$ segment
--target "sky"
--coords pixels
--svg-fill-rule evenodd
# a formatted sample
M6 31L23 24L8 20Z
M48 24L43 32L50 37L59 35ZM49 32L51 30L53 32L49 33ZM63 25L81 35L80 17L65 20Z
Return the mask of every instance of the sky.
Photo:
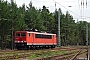
M60 7L62 11L65 15L66 11L70 11L69 12L73 17L76 22L77 20L80 21L85 21L90 22L90 15L89 10L90 12L90 6L89 8L90 4L90 0L14 0L17 4L19 6L23 6L21 5L25 3L26 6L27 4L27 7L30 2L31 1L32 1L32 5L38 9L42 9L43 5L44 5L48 8L50 12L54 12L56 7L57 11ZM10 0L6 0L9 2L10 2ZM86 7L86 3L87 1L87 5ZM56 6L55 8L55 4L56 2ZM82 6L81 4L82 1ZM83 5L83 3L84 3L84 4Z

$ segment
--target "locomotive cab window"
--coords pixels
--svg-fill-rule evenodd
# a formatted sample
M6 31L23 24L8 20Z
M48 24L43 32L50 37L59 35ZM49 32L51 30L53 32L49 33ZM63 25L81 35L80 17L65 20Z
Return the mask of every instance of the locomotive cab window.
M16 36L20 36L20 33L16 33L15 37Z
M21 33L21 36L26 36L26 34L25 33Z
M28 37L30 37L30 33L28 33Z

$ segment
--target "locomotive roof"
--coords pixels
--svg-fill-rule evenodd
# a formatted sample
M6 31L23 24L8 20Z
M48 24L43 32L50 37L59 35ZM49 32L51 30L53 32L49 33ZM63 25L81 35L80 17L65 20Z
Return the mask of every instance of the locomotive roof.
M52 35L57 35L55 34L48 33L36 32L29 32L27 33L32 33L41 34Z
M44 32L39 32L27 31L15 31L18 32L25 32L30 33L41 34L52 35L57 35L55 34Z

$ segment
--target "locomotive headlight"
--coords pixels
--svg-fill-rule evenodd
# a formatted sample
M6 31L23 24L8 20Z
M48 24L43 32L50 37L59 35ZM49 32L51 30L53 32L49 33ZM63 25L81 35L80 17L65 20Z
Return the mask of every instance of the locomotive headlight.
M22 43L27 42L25 41L19 41Z
M20 42L19 40L18 43Z
M23 43L27 41L25 41L15 41L15 43Z
M21 41L15 41L15 43L19 43Z
M25 42L27 41L22 41Z
M16 44L18 41L15 41Z
M19 41L22 43L23 43L23 41Z

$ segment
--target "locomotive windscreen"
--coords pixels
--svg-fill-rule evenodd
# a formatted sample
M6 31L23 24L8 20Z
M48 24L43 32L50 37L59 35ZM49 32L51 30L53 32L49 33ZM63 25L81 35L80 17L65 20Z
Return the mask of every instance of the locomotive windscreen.
M26 36L26 34L24 33L16 33L16 36Z

